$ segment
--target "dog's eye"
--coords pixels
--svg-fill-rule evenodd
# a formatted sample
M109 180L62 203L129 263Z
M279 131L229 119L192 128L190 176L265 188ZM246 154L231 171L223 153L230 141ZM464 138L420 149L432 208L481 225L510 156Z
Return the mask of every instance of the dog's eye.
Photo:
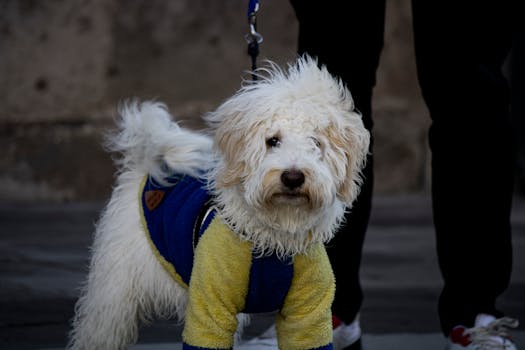
M271 148L278 147L280 146L281 142L281 141L278 137L274 136L266 140L266 145Z
M317 148L321 148L321 143L317 138L313 137L309 138L312 140Z

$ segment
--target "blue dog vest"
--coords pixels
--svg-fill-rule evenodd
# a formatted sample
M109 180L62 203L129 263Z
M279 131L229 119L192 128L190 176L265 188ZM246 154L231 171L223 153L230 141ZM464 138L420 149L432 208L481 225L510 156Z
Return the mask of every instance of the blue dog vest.
M194 250L201 235L206 234L206 230L215 216L215 212L211 205L211 197L206 188L205 180L183 175L176 175L168 179L169 185L163 186L148 176L144 179L141 196L143 223L150 242L160 261L176 281L185 286L189 286L194 256ZM291 257L282 261L275 254L263 257L255 256L252 251L251 264L249 282L244 312L248 313L267 312L278 310L283 304L291 284L293 275L293 266Z

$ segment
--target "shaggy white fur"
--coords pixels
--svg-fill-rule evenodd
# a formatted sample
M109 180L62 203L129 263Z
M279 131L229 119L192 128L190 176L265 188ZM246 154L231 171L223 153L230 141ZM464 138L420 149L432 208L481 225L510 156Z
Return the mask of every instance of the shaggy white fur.
M163 104L151 102L132 102L121 106L118 132L109 138L108 149L123 155L116 162L119 167L119 175L111 198L96 228L89 274L76 307L68 349L122 349L137 339L139 321L147 321L156 317L184 319L187 291L175 282L162 266L148 244L139 216L139 189L141 181L148 174L162 184L174 171L195 176L207 173L210 190L214 196L219 217L240 237L253 243L254 249L260 254L276 253L280 256L290 256L306 252L309 245L330 240L357 195L361 181L360 171L364 164L369 144L369 134L363 126L360 115L355 112L351 95L342 82L332 77L324 67L319 68L315 59L302 57L285 71L270 62L269 67L258 71L259 79L256 83L247 82L235 95L205 117L211 128L213 137L183 129L174 122Z

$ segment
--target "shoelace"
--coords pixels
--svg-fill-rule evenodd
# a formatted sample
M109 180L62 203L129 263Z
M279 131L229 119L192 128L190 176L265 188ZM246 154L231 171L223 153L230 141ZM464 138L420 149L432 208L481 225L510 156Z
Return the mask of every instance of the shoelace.
M464 332L465 335L469 335L473 345L477 347L477 349L482 350L500 349L505 350L507 349L506 343L509 338L508 328L517 328L519 324L518 320L508 317L502 317L504 318L497 319L485 326L479 326L468 329ZM504 342L500 342L502 338Z

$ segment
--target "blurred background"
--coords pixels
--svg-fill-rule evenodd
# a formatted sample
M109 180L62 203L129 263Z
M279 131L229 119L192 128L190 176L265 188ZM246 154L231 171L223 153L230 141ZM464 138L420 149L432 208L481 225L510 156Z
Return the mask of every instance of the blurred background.
M247 1L165 0L61 0L49 1L27 0L2 0L0 4L0 126L2 155L0 159L0 200L31 201L97 200L107 198L113 178L114 169L109 156L101 147L101 135L112 123L118 103L127 98L154 99L166 102L174 116L185 121L185 125L196 128L202 127L201 114L214 108L238 88L250 65L243 36L248 31L246 17ZM426 143L426 131L429 121L416 81L411 32L410 0L389 0L385 44L374 102L375 118L377 193L422 192L428 188L428 153ZM263 2L258 18L258 29L264 37L259 62L268 59L283 63L293 60L296 54L297 23L289 1L274 1ZM350 33L346 43L336 43L352 51L352 38Z
M115 170L110 156L102 148L103 135L113 124L118 104L126 98L153 99L165 102L174 116L186 126L197 129L204 127L200 116L216 107L238 89L243 79L249 79L250 58L247 54L244 36L248 31L245 0L214 1L201 0L0 0L0 349L31 349L64 345L79 286L86 273L93 228L103 204L110 194ZM436 312L436 305L441 283L435 252L429 192L429 153L427 143L428 113L421 98L416 76L411 27L410 0L387 0L385 39L373 103L375 147L375 195L371 223L363 254L362 273L365 302L361 315L368 344L382 344L366 349L443 349ZM268 58L283 65L296 57L298 25L288 0L261 1L257 30L264 36L258 63ZM515 265L510 288L502 298L502 309L525 321L525 205L522 195L522 167L516 166L517 187L513 215ZM523 34L505 68L513 85L513 110L517 145L523 144L523 114L524 78ZM172 328L162 323L141 333L141 341L179 341ZM406 337L396 344L396 338L371 336L385 333L404 334L408 332L431 333L430 337L415 337L413 347L408 346ZM343 43L333 43L352 51L352 35ZM519 344L525 345L525 333L522 325Z

